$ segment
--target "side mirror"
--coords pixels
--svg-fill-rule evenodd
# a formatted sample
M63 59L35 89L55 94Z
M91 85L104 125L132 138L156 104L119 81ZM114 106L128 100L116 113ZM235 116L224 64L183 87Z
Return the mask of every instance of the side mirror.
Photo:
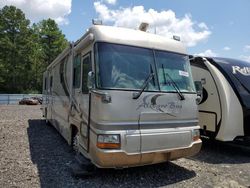
M88 88L90 91L93 87L94 88L95 79L94 72L90 71L88 74L88 78L87 83Z
M196 100L197 104L198 104L202 101L203 93L203 87L201 81L196 81L194 82L197 94L197 96L198 96Z

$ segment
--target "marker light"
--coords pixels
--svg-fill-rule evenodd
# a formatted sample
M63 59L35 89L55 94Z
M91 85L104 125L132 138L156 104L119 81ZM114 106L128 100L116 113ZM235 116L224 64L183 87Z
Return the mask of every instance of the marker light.
M95 25L102 25L102 20L96 19L92 19L92 24Z
M120 149L120 135L106 135L102 134L104 135L98 135L97 142L97 147L101 149Z
M179 41L181 40L180 36L178 36L174 35L173 38L174 40Z
M196 130L192 130L192 137L193 141L196 141L200 139L200 130L198 129L194 129Z

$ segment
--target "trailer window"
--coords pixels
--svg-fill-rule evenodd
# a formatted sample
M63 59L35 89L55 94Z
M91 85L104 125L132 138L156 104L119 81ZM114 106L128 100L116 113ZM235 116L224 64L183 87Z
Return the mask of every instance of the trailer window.
M81 59L80 55L76 55L78 56L75 56L73 65L74 69L73 70L73 84L74 88L80 88L81 74Z
M82 65L83 63L82 70L82 92L84 93L88 93L88 88L87 84L88 74L91 70L91 61L89 53L88 55L83 58L83 60Z

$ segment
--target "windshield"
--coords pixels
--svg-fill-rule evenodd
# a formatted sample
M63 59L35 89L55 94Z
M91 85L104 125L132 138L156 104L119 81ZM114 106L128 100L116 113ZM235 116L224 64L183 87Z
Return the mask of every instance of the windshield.
M190 71L190 67L188 59L188 56L182 55L166 52L149 49L142 48L123 45L104 43L97 43L95 52L97 80L97 87L104 89L112 89L135 90L140 90L143 84L150 74L155 74L147 85L145 91L157 91L176 92L175 88L171 85L171 81L164 78L164 71L169 74L181 91L186 92L195 92Z
M160 51L155 51L155 56L157 64L158 77L161 91L175 91L174 85L176 84L177 85L179 90L183 92L193 92L194 90L194 86L191 73L190 72L190 65L189 61L188 56L173 53Z

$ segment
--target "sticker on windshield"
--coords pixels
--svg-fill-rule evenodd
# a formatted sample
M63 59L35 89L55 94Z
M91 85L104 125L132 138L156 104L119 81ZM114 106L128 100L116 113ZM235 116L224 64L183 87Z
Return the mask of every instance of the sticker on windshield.
M184 71L179 70L179 75L182 76L189 77L189 73Z

